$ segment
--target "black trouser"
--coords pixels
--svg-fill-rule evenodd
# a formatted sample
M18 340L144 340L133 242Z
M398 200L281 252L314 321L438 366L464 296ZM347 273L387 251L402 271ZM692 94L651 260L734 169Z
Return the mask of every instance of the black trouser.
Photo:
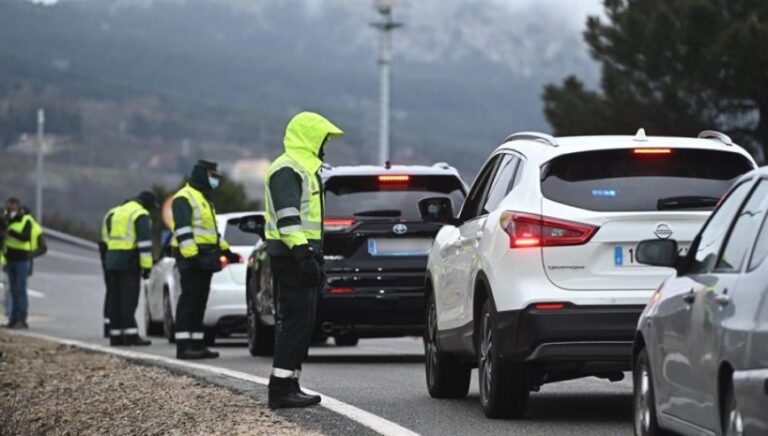
M135 317L135 313L138 305L140 293L141 274L139 269L127 269L125 270L117 270L107 271L107 290L109 308L108 312L110 323L110 336L134 335L138 335L138 328Z
M300 273L298 263L291 257L270 257L271 268L274 280L277 302L275 346L273 368L293 371L301 369L301 363L306 359L315 327L317 302L319 287L310 287L302 286L300 279ZM324 273L322 283L326 283Z
M175 329L176 329L175 337L179 348L189 347L190 341L200 341L201 345L204 338L204 331L203 320L210 291L210 287L213 271L196 268L191 268L180 271L180 282L182 290L177 304Z

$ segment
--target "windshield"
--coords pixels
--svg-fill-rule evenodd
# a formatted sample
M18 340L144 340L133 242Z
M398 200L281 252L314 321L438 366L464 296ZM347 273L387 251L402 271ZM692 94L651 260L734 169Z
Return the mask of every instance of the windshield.
M542 167L542 193L546 198L563 204L596 211L712 210L720 198L739 176L753 169L751 161L738 153L709 150L685 149L663 149L665 153L637 153L635 149L616 149L575 153L557 157Z
M463 186L459 178L454 176L433 175L425 176L411 176L401 175L388 178L376 176L333 176L325 182L325 214L329 217L386 218L402 218L410 220L420 220L418 202L425 197L446 196L451 198L455 210L459 210L464 200L465 194Z

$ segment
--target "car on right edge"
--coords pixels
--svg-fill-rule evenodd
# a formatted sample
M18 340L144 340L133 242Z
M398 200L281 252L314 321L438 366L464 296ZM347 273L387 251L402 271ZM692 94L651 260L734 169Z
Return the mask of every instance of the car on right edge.
M651 299L639 321L633 350L634 366L634 412L635 434L639 436L664 434L667 429L690 435L768 435L768 264L765 260L768 255L768 166L740 178L693 241L688 256L679 256L677 240L671 238L642 241L637 248L638 261L652 266L676 268L675 274L664 282Z
M453 213L452 201L444 195L421 199L419 206L423 219L445 224L437 235L429 255L426 287L427 299L424 340L427 387L431 396L439 398L463 398L468 392L471 369L478 366L481 406L490 418L518 418L524 415L530 392L547 383L592 376L618 382L631 367L634 332L640 315L657 286L670 274L669 269L638 264L637 243L646 238L677 238L684 253L713 208L734 181L757 166L748 153L721 133L706 130L696 138L648 137L641 128L635 136L592 136L555 138L542 133L524 132L511 135L492 154L479 173L457 217Z

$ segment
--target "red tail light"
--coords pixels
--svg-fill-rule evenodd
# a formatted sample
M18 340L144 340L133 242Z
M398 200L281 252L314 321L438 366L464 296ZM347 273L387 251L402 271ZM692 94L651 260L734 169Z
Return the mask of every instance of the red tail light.
M533 214L513 212L503 212L500 221L501 228L508 234L510 241L510 248L581 245L589 241L599 228L595 226L551 218Z
M330 294L338 295L345 294L351 294L355 291L351 288L330 288L329 291Z
M331 232L335 232L347 230L355 224L355 219L337 218L326 218L323 222L324 227L325 231Z
M230 265L231 263L227 258L227 257L223 255L221 256L220 257L220 264L222 269L223 269ZM243 258L238 253L238 261L233 263L243 263Z
M385 190L401 190L410 188L410 183L411 177L408 175L379 175L378 180L380 189Z
M672 150L668 148L637 148L633 150L633 154L638 155L667 155L672 154Z
M536 310L545 311L554 311L563 309L566 305L563 303L539 303L534 306Z

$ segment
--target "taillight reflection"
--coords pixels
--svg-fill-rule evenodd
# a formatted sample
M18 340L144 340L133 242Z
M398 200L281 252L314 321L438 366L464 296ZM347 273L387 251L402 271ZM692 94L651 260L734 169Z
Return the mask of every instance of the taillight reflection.
M355 224L355 219L337 218L326 218L323 222L324 230L328 232L335 232L348 230L350 228Z
M500 220L501 227L509 237L511 248L580 245L589 241L599 228L595 226L557 219L534 214L507 211L503 213Z

